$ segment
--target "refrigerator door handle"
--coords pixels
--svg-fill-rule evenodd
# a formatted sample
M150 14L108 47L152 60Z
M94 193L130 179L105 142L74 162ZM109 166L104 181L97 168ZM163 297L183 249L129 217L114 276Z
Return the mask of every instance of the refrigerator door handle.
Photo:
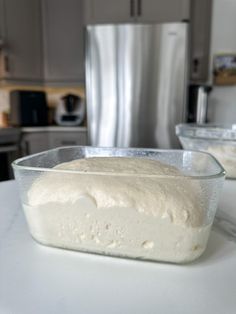
M142 15L142 0L137 0L137 15L140 16Z
M135 16L135 0L130 0L130 16L133 17Z

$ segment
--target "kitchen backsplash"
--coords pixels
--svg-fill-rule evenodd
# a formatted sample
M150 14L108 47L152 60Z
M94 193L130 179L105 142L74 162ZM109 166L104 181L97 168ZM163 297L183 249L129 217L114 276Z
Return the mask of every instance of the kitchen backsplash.
M0 88L0 112L8 112L10 107L10 102L9 97L11 89L12 90L43 90L46 92L48 105L50 107L56 107L59 101L62 96L68 93L72 93L79 96L84 97L84 88L82 87L76 87L72 88L64 87L57 88L49 87L41 87L23 86L25 87L19 86L6 86L8 87L4 87Z
M0 112L8 111L9 109L9 91L8 91L4 89L0 89Z

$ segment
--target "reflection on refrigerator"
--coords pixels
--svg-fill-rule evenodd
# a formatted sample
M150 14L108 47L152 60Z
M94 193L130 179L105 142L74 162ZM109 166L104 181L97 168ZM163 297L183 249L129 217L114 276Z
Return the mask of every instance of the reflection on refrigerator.
M86 30L86 91L89 139L91 145L98 146L176 148L179 144L175 134L175 125L183 122L185 118L187 62L188 46L187 39L188 23L169 23L154 25L104 25L88 26Z

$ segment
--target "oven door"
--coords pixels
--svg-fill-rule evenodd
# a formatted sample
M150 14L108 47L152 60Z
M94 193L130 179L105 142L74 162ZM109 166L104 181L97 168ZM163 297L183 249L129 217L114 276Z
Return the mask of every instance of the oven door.
M14 178L13 173L11 166L12 161L14 161L19 155L19 149L18 145L0 145L0 181L2 181L9 180Z

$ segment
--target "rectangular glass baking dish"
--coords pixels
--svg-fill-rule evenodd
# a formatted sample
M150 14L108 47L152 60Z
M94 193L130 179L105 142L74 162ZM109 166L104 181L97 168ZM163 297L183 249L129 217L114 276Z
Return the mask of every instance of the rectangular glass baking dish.
M210 154L190 151L124 148L105 148L75 146L58 148L18 159L12 164L20 192L21 199L30 232L33 238L42 244L55 247L93 253L136 259L182 263L188 262L196 259L204 252L217 208L219 193L221 189L225 175L224 169ZM174 169L178 169L176 175L158 175L151 173L144 173L141 169L137 169L133 172L123 172L64 170L53 168L59 164L83 158L92 157L114 157L142 159L158 161Z
M176 126L176 134L180 141L183 148L187 150L191 150L204 151L209 153L213 155L222 165L226 171L226 175L227 179L236 179L236 125L226 125L204 124L198 124L191 123L187 124L180 124Z

